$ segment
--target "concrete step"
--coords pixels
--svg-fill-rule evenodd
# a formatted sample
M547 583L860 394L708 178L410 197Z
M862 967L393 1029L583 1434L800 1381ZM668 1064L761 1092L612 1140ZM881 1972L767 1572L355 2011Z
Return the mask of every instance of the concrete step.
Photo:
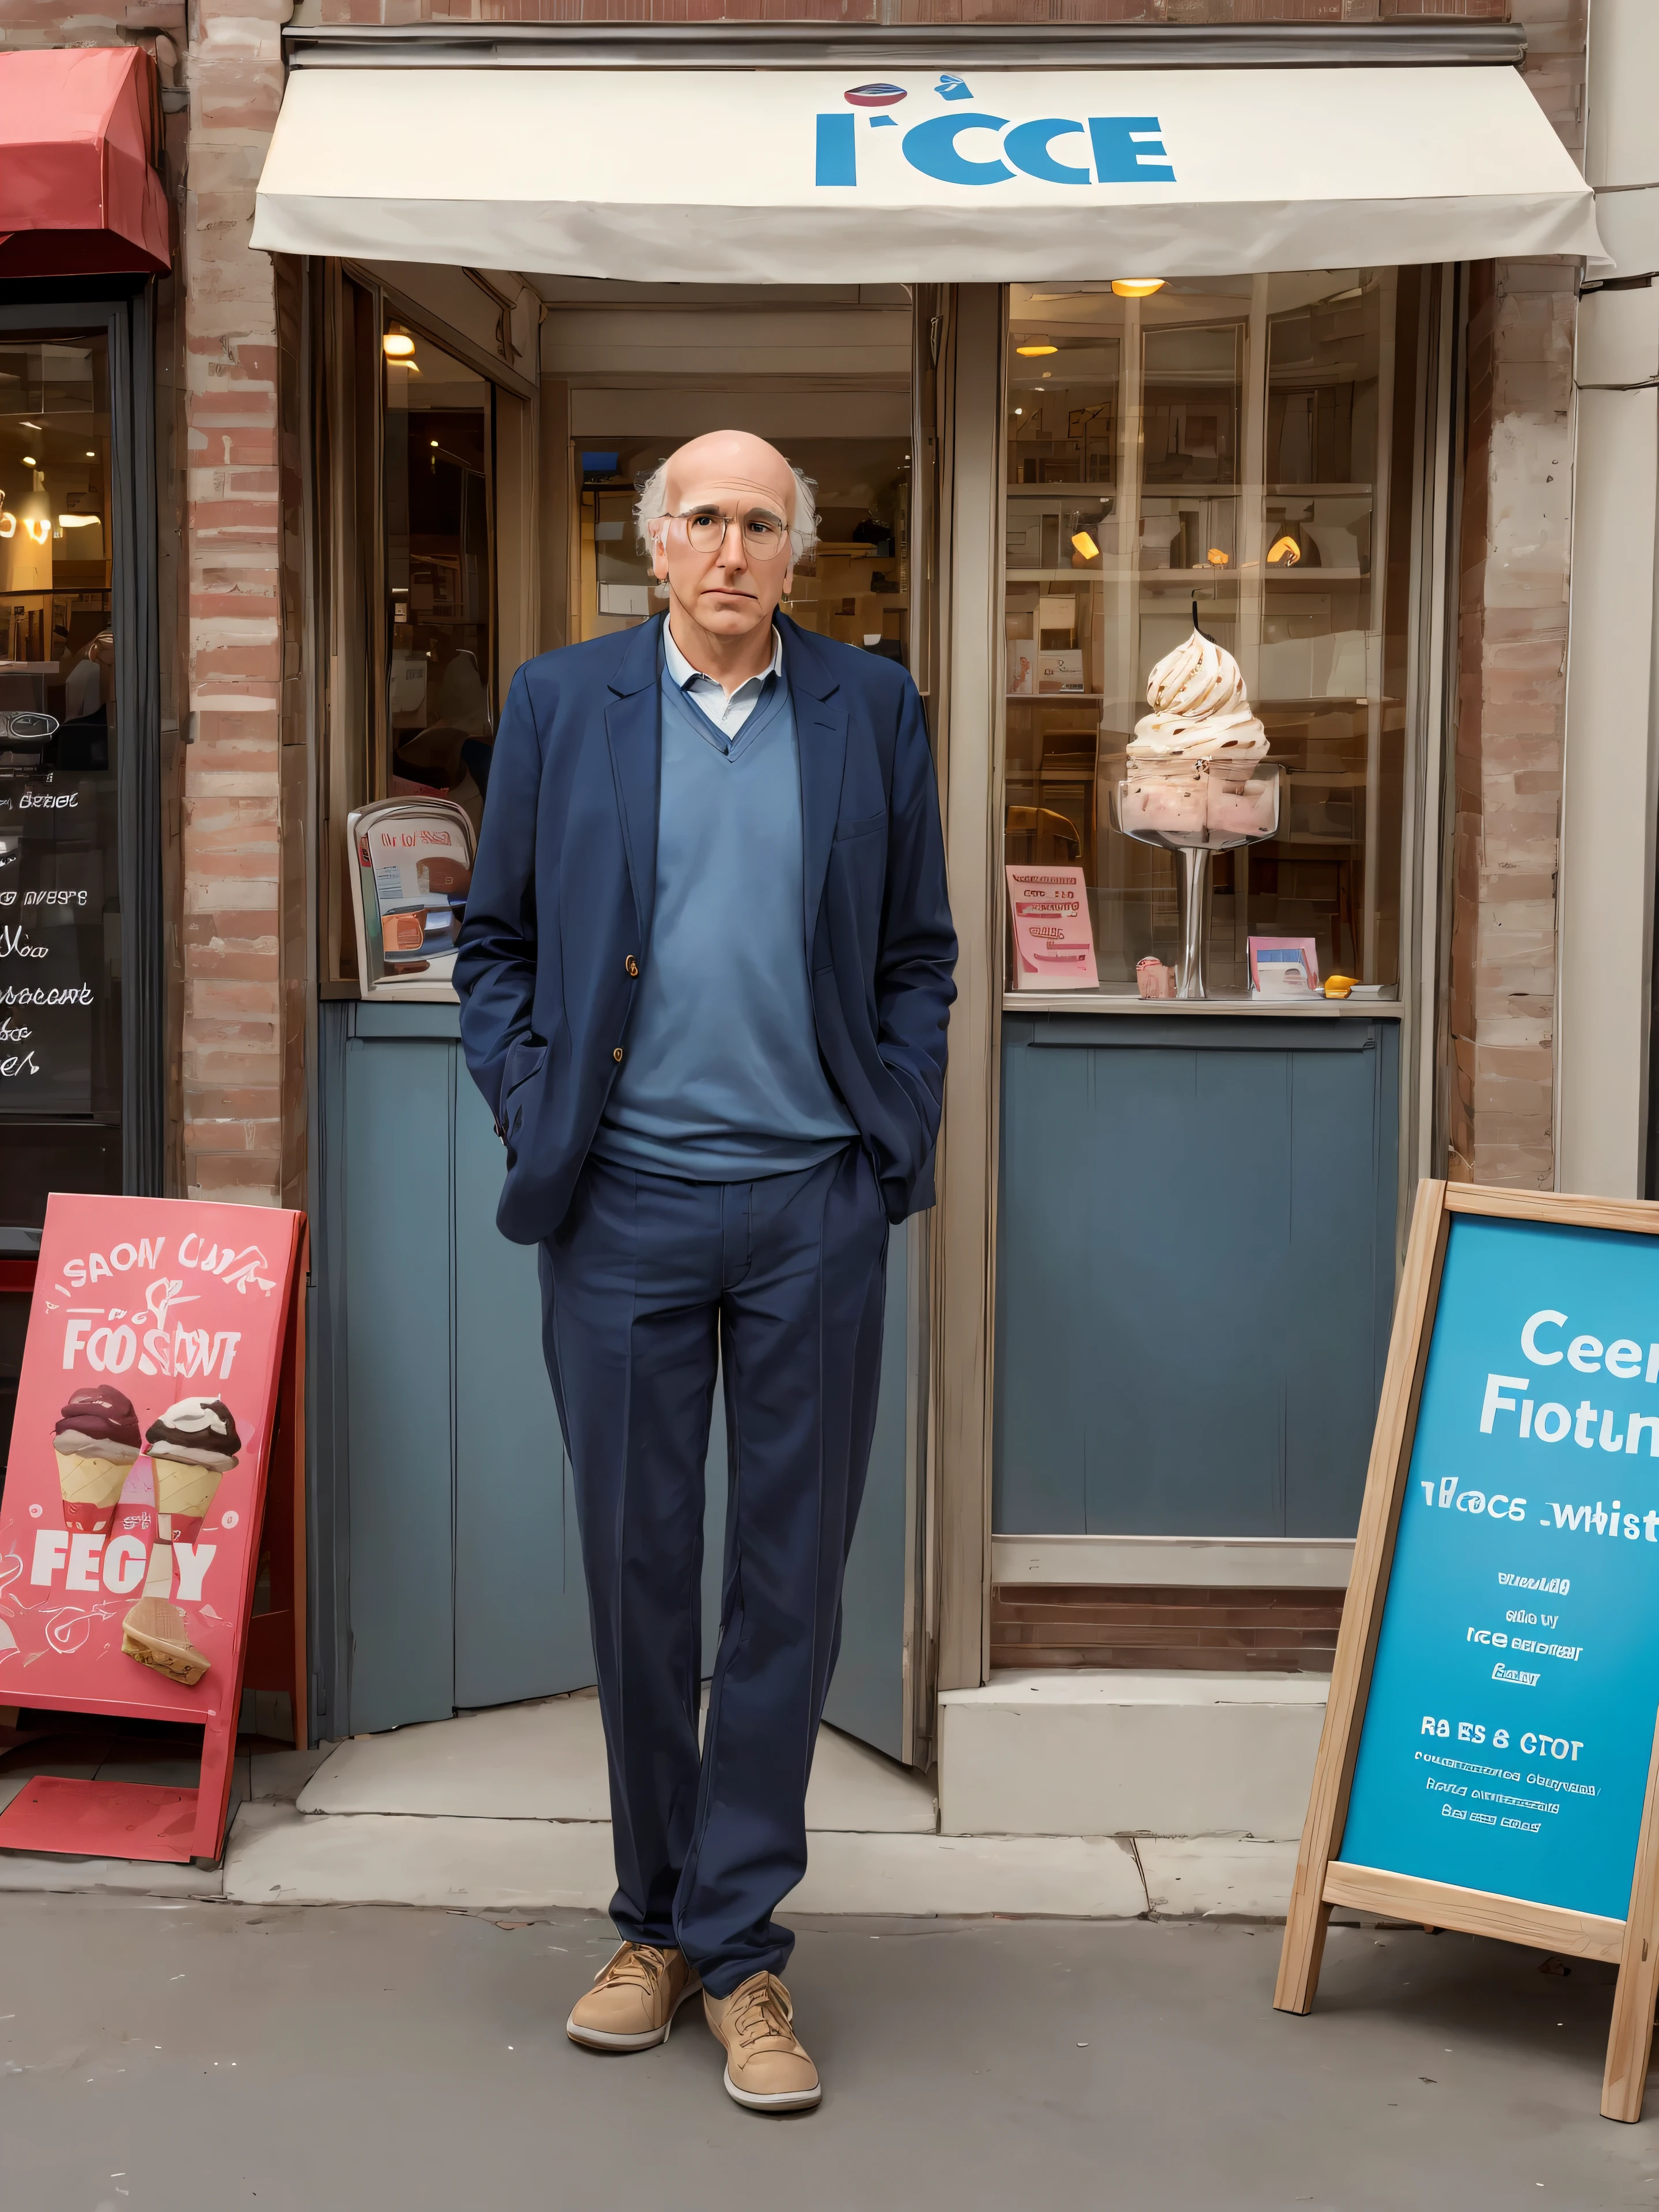
M1301 1833L1329 1681L1321 1674L1109 1670L997 1672L981 1689L945 1692L939 1698L939 1773L941 1832L946 1834L1233 1836L1294 1841Z
M301 1813L396 1814L572 1821L608 1821L611 1804L598 1695L584 1691L530 1704L499 1708L339 1743L298 1796ZM932 1783L827 1725L820 1732L805 1808L808 1830L933 1833L938 1824Z
M616 1887L609 1823L374 1814L310 1814L270 1807L248 1807L238 1820L225 1866L224 1894L254 1904L394 1903L464 1910L605 1909ZM1115 1838L944 1838L933 1834L822 1831L809 1833L809 1872L781 1909L810 1913L879 1916L1026 1914L1117 1918L1141 1917L1148 1906L1133 1844Z

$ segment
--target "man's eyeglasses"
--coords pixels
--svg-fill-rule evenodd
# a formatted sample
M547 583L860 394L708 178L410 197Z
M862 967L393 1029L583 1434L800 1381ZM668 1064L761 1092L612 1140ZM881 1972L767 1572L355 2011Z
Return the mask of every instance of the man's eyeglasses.
M738 530L746 556L751 562L766 562L776 560L789 550L790 532L781 519L769 511L757 509L741 515L729 515L714 507L699 508L666 518L683 527L688 544L696 553L715 556L724 551L728 534L734 526Z

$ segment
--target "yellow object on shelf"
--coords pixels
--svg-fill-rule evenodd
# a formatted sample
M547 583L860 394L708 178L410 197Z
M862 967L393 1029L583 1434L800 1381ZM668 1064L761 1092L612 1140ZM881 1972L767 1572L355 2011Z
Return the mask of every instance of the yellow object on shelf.
M1327 978L1323 986L1323 994L1328 999L1340 1000L1349 996L1353 988L1361 979L1334 974Z

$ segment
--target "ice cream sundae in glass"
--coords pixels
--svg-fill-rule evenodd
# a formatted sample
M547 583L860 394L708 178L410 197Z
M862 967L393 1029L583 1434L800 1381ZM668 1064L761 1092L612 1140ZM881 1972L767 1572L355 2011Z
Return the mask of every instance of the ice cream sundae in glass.
M1138 722L1120 776L1110 784L1112 820L1121 835L1179 854L1182 942L1175 996L1181 999L1204 999L1209 858L1213 852L1261 842L1277 833L1279 805L1279 767L1266 758L1269 739L1249 705L1243 675L1231 654L1197 628L1195 610L1193 635L1152 668L1146 693L1152 712Z

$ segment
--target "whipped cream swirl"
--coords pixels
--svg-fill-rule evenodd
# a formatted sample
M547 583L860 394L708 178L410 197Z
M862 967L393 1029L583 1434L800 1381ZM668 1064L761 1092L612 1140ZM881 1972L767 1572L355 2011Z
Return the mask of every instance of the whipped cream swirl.
M1243 675L1231 653L1195 629L1182 645L1155 665L1149 678L1146 699L1153 712L1139 721L1127 752L1141 762L1168 760L1258 759L1266 754L1269 743L1263 726L1251 710Z
M179 1401L149 1426L144 1437L152 1458L168 1458L227 1473L236 1466L241 1443L232 1413L222 1401L193 1398Z

